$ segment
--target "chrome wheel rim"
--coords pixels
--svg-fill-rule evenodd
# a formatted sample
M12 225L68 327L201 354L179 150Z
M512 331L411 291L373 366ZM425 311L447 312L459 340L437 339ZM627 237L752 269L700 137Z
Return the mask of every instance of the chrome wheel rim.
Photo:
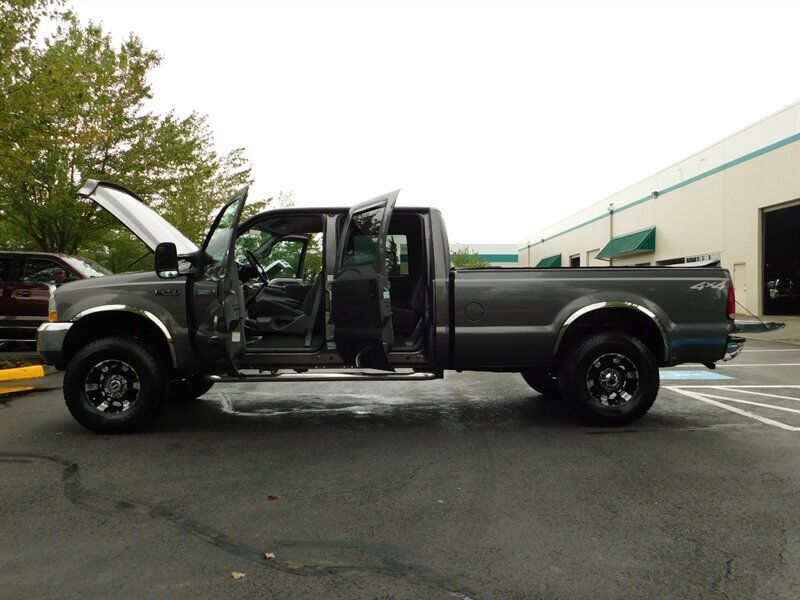
M89 402L96 410L108 414L118 414L128 411L138 401L141 384L138 375L133 367L121 360L112 359L103 361L97 364L87 373L84 384L85 394Z
M600 404L609 407L618 407L629 403L633 398L640 385L638 371L634 363L626 356L616 353L608 353L600 356L591 363L588 369L586 379L587 388L591 397Z

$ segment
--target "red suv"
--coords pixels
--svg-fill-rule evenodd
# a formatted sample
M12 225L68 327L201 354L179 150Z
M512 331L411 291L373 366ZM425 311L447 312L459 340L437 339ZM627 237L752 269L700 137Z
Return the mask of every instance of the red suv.
M35 342L36 331L40 324L48 319L49 286L86 278L111 274L108 270L93 261L78 257L52 253L30 252L12 252L0 251L0 351L15 342Z

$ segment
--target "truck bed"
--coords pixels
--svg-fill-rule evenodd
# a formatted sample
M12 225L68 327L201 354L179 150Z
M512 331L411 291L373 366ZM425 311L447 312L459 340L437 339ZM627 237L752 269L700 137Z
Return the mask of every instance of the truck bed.
M733 331L733 322L725 318L730 275L722 268L630 267L589 267L545 269L525 268L481 269L458 269L450 272L451 323L450 328L453 368L503 368L512 370L549 363L570 335L581 329L622 327L648 340L654 355L662 365L696 362L710 363L723 357L728 335Z

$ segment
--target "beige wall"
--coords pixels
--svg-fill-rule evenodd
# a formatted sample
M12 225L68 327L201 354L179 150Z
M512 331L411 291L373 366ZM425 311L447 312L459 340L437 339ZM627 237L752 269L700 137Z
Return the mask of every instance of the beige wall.
M737 276L737 299L755 313L762 314L762 282L761 209L800 202L800 139L796 139L800 130L800 102L711 147L563 221L531 235L530 260L534 266L541 258L561 253L563 264L568 264L570 255L581 254L581 266L608 265L607 261L598 261L593 257L611 238L656 226L656 252L614 259L614 267L647 262L651 264L690 256L719 253L723 266ZM520 242L520 265L527 265L527 241ZM610 227L607 208L612 201L615 208ZM663 191L657 198L649 197L654 190ZM688 181L695 176L702 177L695 181Z

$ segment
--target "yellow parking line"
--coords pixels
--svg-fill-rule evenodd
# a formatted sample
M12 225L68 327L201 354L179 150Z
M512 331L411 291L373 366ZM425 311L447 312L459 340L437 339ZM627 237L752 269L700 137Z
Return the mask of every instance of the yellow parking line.
M34 365L36 366L31 366L0 370L0 381L9 381L42 377L44 376L44 368L40 365Z

